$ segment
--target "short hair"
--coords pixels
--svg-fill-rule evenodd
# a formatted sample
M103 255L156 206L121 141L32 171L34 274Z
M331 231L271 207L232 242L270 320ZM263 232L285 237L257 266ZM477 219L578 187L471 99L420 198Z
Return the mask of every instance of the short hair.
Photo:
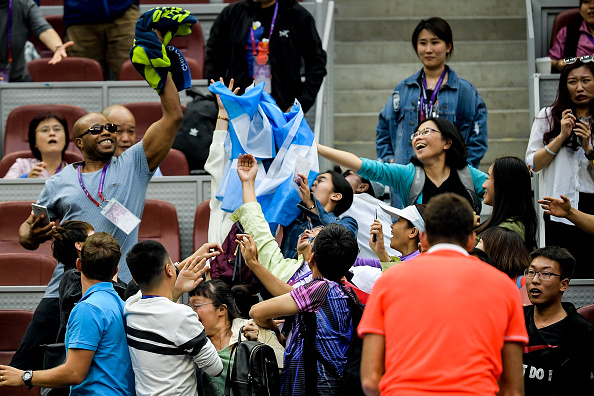
M442 139L450 141L450 147L445 151L446 155L445 161L447 165L456 169L461 169L467 166L467 160L468 154L465 141L455 125L445 118L433 117L429 117L419 123L415 129L416 131L424 124L430 121L434 122L437 126L441 134ZM422 164L415 156L410 160L416 165L422 166Z
M83 243L87 240L89 232L93 231L94 229L89 223L82 221L69 220L62 222L54 229L52 234L53 240L52 245L53 257L55 258L67 268L76 268L76 261L79 257L78 251L74 243L79 242Z
M141 289L154 287L160 280L169 256L164 246L159 242L151 240L147 240L136 243L126 255L126 261L131 274L134 279Z
M343 175L333 170L328 170L324 173L330 174L333 187L333 192L342 194L342 198L337 202L335 207L332 213L336 216L340 216L341 214L345 212L351 207L353 200L354 193L350 184Z
M197 296L201 296L211 300L214 306L218 308L224 304L227 308L227 313L229 321L231 322L235 319L244 317L238 307L237 300L239 298L243 298L248 295L248 288L242 285L235 285L232 287L220 279L210 279L212 280L202 282L193 290L189 292L189 297Z
M411 42L415 53L417 53L417 47L418 37L422 30L428 30L440 39L444 41L446 44L451 46L449 53L445 55L448 60L454 52L453 34L450 26L446 20L438 17L433 17L420 21L413 32Z
M368 184L368 188L366 192L370 195L375 198L375 193L372 185L370 180L359 175L354 171L352 169L348 169L342 174L345 178L352 174L354 174L358 177L360 178L362 184Z
M357 257L359 251L356 238L347 228L342 225L334 223L329 223L319 233L314 240L313 251L316 264L318 269L323 276L328 279L337 282L342 278L354 263Z
M425 213L425 224L428 242L431 246L441 242L452 243L465 247L469 237L473 233L474 219L473 211L467 200L456 194L452 193L445 193L432 197L427 205Z
M530 253L530 257L532 261L533 260L540 256L542 256L559 263L561 279L571 279L575 268L576 260L568 250L564 248L557 246L548 246L541 248L537 249Z
M121 257L121 252L119 244L111 234L104 232L99 232L87 237L87 239L83 245L81 253L81 271L87 278L102 281L110 281L113 277L117 269L119 261Z
M68 125L66 120L62 114L50 111L46 111L39 114L30 121L28 133L29 146L31 151L35 158L41 161L42 157L40 152L36 146L36 130L40 123L47 120L54 118L61 124L64 130L65 138L65 142L64 147L62 151L62 157L66 151L69 145L70 135L69 137Z
M496 226L487 229L480 235L483 242L484 251L491 257L493 261L492 265L501 271L505 273L512 279L522 275L530 263L529 254L523 239L517 232L506 228Z

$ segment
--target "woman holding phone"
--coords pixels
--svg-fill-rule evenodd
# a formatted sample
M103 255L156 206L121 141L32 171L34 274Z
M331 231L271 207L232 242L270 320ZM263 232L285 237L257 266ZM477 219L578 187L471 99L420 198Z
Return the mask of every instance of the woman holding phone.
M553 105L541 110L534 121L526 154L526 163L536 172L541 172L545 187L540 196L559 197L563 195L568 197L572 206L586 213L594 214L594 171L593 166L594 154L591 128L594 111L594 64L591 57L572 59L563 70L560 78L557 98ZM577 262L573 278L594 278L594 267L591 263L590 253L594 240L594 236L587 234L565 219L545 215L545 237L547 246L555 245L567 248L574 256Z

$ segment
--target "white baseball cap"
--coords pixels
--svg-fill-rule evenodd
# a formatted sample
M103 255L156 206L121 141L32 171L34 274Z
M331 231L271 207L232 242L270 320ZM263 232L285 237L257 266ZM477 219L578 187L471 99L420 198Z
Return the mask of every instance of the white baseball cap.
M379 203L380 207L393 218L398 219L402 217L409 221L421 232L425 232L425 224L423 218L415 206L416 205L412 205L408 206L403 209L398 209L382 203Z

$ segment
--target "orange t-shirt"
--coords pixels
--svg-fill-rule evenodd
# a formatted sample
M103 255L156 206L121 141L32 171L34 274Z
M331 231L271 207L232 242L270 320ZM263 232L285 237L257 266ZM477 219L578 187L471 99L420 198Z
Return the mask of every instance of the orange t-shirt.
M441 245L411 260L389 269L377 281L370 295L358 328L358 334L362 336L368 333L385 335L385 373L379 384L382 396L395 394L422 395L438 392L460 394L495 395L498 390L497 382L502 370L501 350L505 341L528 343L521 299L516 286L507 275L474 257L468 256L445 245Z

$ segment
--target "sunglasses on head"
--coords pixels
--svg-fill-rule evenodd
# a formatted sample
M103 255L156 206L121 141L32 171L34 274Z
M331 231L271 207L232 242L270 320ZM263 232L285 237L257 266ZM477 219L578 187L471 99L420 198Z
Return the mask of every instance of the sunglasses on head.
M583 63L588 63L593 61L594 60L594 56L592 55L588 55L579 57L564 58L564 61L566 65L570 65L576 63L578 60L582 62Z
M109 132L113 133L117 132L117 124L107 123L104 125L95 125L89 128L89 129L79 136L79 138L81 138L85 135L89 133L94 136L99 135L103 130L104 129Z

